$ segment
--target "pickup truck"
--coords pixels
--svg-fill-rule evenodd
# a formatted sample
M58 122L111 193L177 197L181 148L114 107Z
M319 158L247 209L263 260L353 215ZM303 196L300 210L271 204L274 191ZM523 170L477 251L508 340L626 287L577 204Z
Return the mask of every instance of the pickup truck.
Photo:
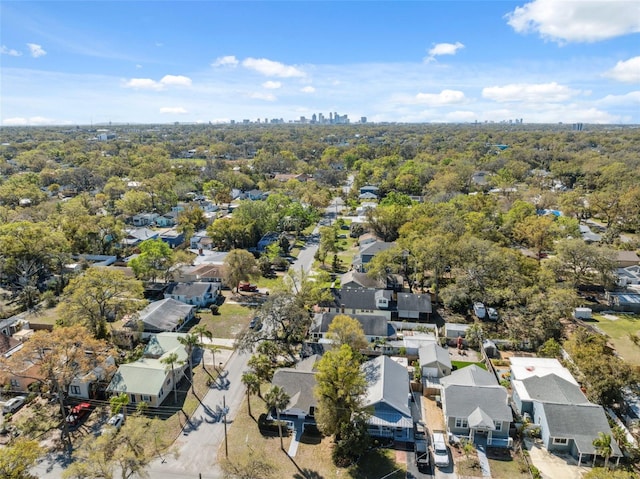
M238 289L239 291L248 292L257 292L258 288L257 285L243 282L238 285Z
M66 419L69 426L76 426L87 416L91 413L91 404L84 402L72 407Z

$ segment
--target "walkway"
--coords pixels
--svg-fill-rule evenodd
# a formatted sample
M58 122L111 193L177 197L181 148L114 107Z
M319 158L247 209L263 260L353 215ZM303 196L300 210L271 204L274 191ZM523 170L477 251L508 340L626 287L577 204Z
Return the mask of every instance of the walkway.
M304 419L299 418L293 421L294 425L294 434L291 440L290 445L288 452L289 457L295 457L297 453L299 443L301 439L304 429Z
M482 472L483 477L491 477L491 473L490 466L486 453L486 437L476 437L475 443L478 459Z

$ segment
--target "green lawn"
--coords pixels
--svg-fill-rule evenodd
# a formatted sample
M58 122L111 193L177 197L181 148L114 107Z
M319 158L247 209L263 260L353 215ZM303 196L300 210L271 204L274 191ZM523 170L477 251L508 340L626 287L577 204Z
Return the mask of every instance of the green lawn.
M225 302L220 306L218 315L213 316L209 310L201 310L198 314L200 320L191 324L205 324L215 337L224 338L235 338L240 331L247 326L251 317L255 315L255 309L247 306Z
M457 370L474 364L481 368L486 370L487 368L484 362L476 362L456 361L451 361L452 365L453 368Z
M629 337L629 334L637 335L640 331L640 315L619 315L613 314L617 319L609 319L602 315L594 313L592 321L585 321L608 335L613 343L618 354L631 364L640 366L640 346L636 346Z

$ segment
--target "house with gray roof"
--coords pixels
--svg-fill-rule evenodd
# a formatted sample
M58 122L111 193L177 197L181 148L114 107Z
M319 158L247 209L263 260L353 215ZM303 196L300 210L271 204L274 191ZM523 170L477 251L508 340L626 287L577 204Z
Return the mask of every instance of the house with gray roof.
M376 255L391 248L397 244L395 242L391 242L375 241L375 242L364 245L360 247L359 252L355 256L353 262L354 269L361 272L367 272L367 265L372 259Z
M394 311L393 298L393 293L389 290L377 290L361 288L340 288L342 289L333 291L334 296L333 301L327 304L321 304L321 306L331 312L346 314L351 316L361 314L369 314L386 317L388 321L392 319L392 311Z
M421 374L423 378L441 378L450 375L452 370L452 365L448 349L443 348L436 343L433 342L420 347L418 351L419 364L421 369Z
M319 358L317 355L313 355L301 361L294 368L280 368L275 371L271 384L281 387L289 395L290 399L288 404L285 409L280 412L280 417L294 417L303 421L302 428L306 424L315 424L315 410L317 407L317 400L314 392L316 385L316 375L315 364Z
M168 285L164 293L164 298L170 298L184 303L190 305L194 305L200 308L206 307L213 303L217 300L219 293L221 284L210 282L173 282Z
M408 369L383 354L362 364L361 369L364 373L367 385L367 391L363 406L369 409L370 414L367 420L369 434L373 437L392 439L396 442L413 442L413 421L410 406L410 382Z
M512 415L508 402L508 394L506 389L498 384L497 380L493 374L475 365L471 365L455 371L451 375L440 379L442 387L441 397L447 430L453 434L462 437L468 437L472 443L477 435L486 436L488 445L501 446L507 446Z
M148 333L175 332L180 330L194 318L196 306L186 304L171 298L162 299L151 303L142 310L138 312L138 320L142 322L144 331ZM131 320L135 323L129 326L136 326L135 321Z
M151 230L142 226L137 228L129 228L125 229L125 237L121 241L122 245L127 246L136 246L145 241L151 239L158 239L159 235L159 232Z
M597 438L600 432L613 436L604 409L600 406L589 401L569 371L555 359L541 358L523 358L513 357L511 368L512 397L517 413L530 418L535 425L539 426L543 445L548 451L570 454L578 460L578 464L591 461L595 456L596 452L592 441ZM617 443L612 439L612 458L618 460L622 455Z
M367 341L372 343L378 340L391 338L392 340L396 335L396 330L384 316L367 314L348 315L358 321L361 325ZM320 341L326 337L330 325L334 318L341 313L332 312L330 313L318 313L314 315L313 322L309 331L309 336L316 341Z
M111 395L127 394L130 406L135 406L142 401L151 407L158 407L174 389L174 382L179 383L183 376L189 361L186 349L178 339L187 335L179 333L162 333L151 336L141 359L134 362L120 365L117 371L113 376L107 390ZM177 360L174 366L173 372L161 361L172 353L177 354Z
M428 320L432 312L431 296L427 294L403 293L398 293L396 298L397 316L401 320Z

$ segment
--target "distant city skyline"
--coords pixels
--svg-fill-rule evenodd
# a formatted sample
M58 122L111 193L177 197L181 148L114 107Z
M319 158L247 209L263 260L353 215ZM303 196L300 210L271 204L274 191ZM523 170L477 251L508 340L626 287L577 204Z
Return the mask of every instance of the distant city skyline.
M496 1L185 1L181 2L29 1L3 0L0 7L0 126L128 123L222 123L278 119L289 122L331 112L347 115L351 123L366 122L435 123L514 122L521 119L526 123L640 124L640 2L617 0L569 1L548 0Z

